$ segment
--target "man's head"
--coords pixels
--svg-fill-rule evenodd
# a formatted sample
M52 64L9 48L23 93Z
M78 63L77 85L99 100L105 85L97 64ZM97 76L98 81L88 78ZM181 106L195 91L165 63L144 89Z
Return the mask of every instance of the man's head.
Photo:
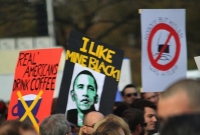
M69 123L65 117L65 115L63 114L54 114L44 119L40 125L40 135L71 135L71 128Z
M145 128L145 132L150 132L155 130L157 121L156 114L156 110L157 108L155 104L149 101L141 99L136 99L131 106L131 107L139 109L143 111L144 111L144 118L147 125Z
M141 98L152 102L153 102L156 106L158 102L158 98L157 93L153 92L144 92L146 93L141 93Z
M138 109L133 108L129 108L129 109L123 112L122 117L128 124L131 131L132 135L144 135L144 128L145 124L144 119L144 115L143 111L142 111Z
M0 100L0 125L4 122L5 122L7 118L8 110L6 103L4 101Z
M132 84L128 84L128 86L127 84L121 92L122 97L124 102L128 103L129 104L133 103L133 102L137 97L137 91L136 87Z
M76 102L76 104L77 108L84 111L85 110L89 110L94 104L98 102L98 98L97 91L98 88L97 83L94 77L90 71L85 70L83 71L82 71L75 77L73 85L73 90L71 92L72 100Z
M163 125L163 126L160 131L160 135L199 135L200 133L200 127L199 129L200 122L200 115L198 114L184 114L186 115L175 116L168 118Z
M32 124L22 121L22 122L18 120L8 120L1 124L0 129L0 135L37 135L37 133L34 128Z
M102 113L95 111L94 111L87 113L84 117L83 121L82 132L85 134L92 134L93 132L93 128L96 123L104 118L104 115Z
M200 89L200 82L190 79L185 79L174 83L163 92L160 95L159 101L158 104L158 116L163 119L165 119L171 116L183 114L193 113L196 112L200 112Z

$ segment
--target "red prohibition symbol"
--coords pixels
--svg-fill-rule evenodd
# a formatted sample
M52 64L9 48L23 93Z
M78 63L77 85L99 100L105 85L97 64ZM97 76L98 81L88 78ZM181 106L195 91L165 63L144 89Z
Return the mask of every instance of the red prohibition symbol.
M173 67L176 63L179 57L180 51L180 40L178 35L176 31L170 26L166 24L162 23L161 23L157 25L152 29L152 30L149 36L148 44L147 49L149 59L152 65L156 68L163 71L166 71ZM169 32L169 34L164 44L164 45L160 51L160 52L155 59L153 56L152 47L152 40L157 31L159 31L160 30L165 30ZM167 45L169 41L172 36L174 37L175 41L176 49L175 54L171 61L168 63L164 65L158 63L158 61L162 55L167 46Z

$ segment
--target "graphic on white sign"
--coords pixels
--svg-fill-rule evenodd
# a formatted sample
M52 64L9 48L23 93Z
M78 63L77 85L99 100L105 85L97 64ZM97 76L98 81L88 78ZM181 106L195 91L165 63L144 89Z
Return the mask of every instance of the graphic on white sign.
M186 77L187 63L187 51L186 47L185 24L185 9L142 9L141 15L142 45L142 82L143 92L160 92L166 89L169 85L178 80Z
M163 23L159 23L153 28L149 36L148 45L147 49L149 60L153 67L159 70L164 71L168 70L173 67L176 63L179 57L181 44L180 46L180 40L178 34L172 27L167 24ZM157 44L152 44L155 43Z

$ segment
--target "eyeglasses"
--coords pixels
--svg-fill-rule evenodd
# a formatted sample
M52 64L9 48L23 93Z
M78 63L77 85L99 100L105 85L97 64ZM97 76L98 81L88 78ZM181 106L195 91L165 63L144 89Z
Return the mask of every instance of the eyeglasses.
M137 97L137 93L129 93L125 95L127 96L125 97L129 97L133 96Z
M96 123L94 123L94 124L90 126L91 125L83 125L89 127L94 128L94 127Z

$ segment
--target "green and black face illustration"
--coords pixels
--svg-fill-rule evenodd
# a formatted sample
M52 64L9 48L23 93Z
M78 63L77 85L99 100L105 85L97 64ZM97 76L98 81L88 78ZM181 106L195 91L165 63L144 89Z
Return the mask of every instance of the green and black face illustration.
M96 103L98 102L97 88L97 84L95 79L93 75L88 71L84 70L85 71L80 72L76 77L74 81L73 88L73 90L71 92L72 96L72 100L76 102L77 109L84 110L82 111L88 110Z

